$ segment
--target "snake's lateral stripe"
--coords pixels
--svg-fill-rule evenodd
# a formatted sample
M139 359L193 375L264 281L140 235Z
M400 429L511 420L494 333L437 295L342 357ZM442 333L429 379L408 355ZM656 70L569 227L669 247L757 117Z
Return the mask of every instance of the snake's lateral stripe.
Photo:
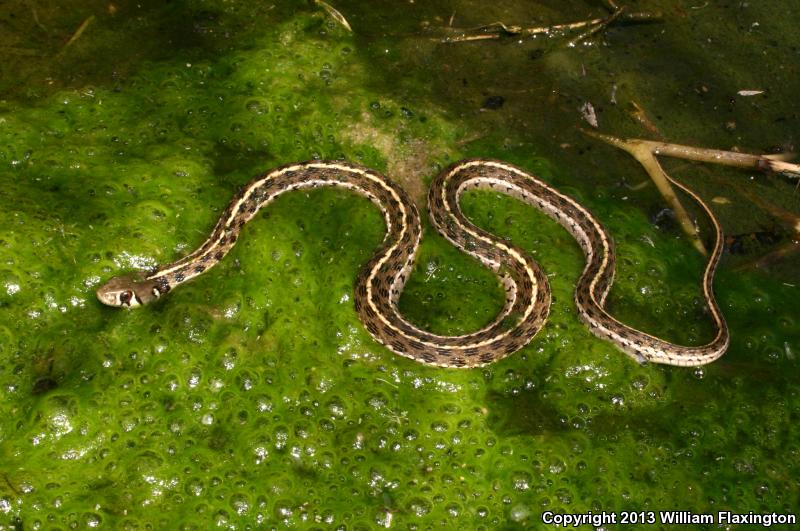
M698 196L680 183L673 182L698 202L710 218L717 238L702 278L703 293L717 333L712 341L704 346L680 346L626 326L607 313L603 304L613 281L615 256L612 240L601 224L580 204L513 165L494 160L470 159L457 162L438 175L430 187L428 202L432 225L451 243L495 271L506 289L506 304L496 319L482 330L459 336L441 336L420 329L400 316L396 305L412 267L421 236L419 213L404 191L381 174L346 162L309 162L278 167L254 179L233 198L208 238L198 249L177 261L147 274L114 278L98 290L98 299L112 306L133 306L145 304L218 264L235 243L243 226L278 195L296 189L336 186L351 189L369 198L383 213L387 229L382 245L358 275L355 287L355 309L371 336L395 353L428 364L449 367L477 367L499 360L525 346L544 324L550 308L550 289L545 275L537 263L522 250L473 225L462 213L458 202L465 189L483 188L509 194L541 210L568 230L575 237L586 256L586 265L574 291L579 315L596 336L609 340L636 359L674 365L691 366L706 364L723 355L730 341L727 326L712 293L713 275L722 253L722 231L712 212Z

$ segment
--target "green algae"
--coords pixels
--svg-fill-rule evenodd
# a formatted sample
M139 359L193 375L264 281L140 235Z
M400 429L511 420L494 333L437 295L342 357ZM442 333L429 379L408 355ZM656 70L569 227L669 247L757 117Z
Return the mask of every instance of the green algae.
M659 510L796 512L800 477L796 352L800 346L792 282L721 268L715 287L734 336L730 351L721 361L698 370L639 365L589 333L577 318L571 294L583 263L580 250L568 233L527 206L487 192L467 194L463 210L480 226L529 250L547 270L555 297L549 322L529 347L488 368L464 371L430 368L393 355L372 341L352 310L352 280L383 238L381 214L366 200L335 189L282 196L245 230L240 242L221 265L152 306L131 313L102 307L93 298L98 283L116 273L174 260L200 243L237 187L265 169L287 161L342 157L388 171L420 201L427 181L444 165L463 156L492 156L520 164L591 207L616 236L620 257L617 283L611 295L612 311L627 322L677 341L703 341L710 334L697 283L703 263L674 230L657 228L604 173L589 185L553 163L564 155L537 156L530 138L503 130L466 143L485 116L461 116L406 89L392 92L375 78L375 52L316 11L280 6L253 23L245 4L187 9L205 47L186 43L126 68L124 78L108 83L98 74L89 82L57 86L42 97L8 97L0 112L0 436L0 528L342 528L536 528L544 511ZM414 273L399 304L409 319L437 332L458 334L486 324L502 305L501 292L492 275L427 229ZM114 28L133 46L134 21L98 19L99 36L76 43L94 54ZM150 7L150 21L181 12ZM395 45L385 55L393 62L403 57Z

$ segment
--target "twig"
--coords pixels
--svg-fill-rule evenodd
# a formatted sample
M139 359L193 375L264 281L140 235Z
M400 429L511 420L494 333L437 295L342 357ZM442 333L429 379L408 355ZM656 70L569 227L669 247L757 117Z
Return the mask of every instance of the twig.
M588 130L580 129L583 133L606 142L631 154L644 168L650 176L656 186L673 211L684 233L691 241L694 247L703 255L707 255L707 251L698 233L687 212L679 200L670 182L670 178L655 158L656 153L652 147L652 142L636 139L622 139Z
M0 53L5 54L11 55L26 56L34 56L41 55L42 52L38 50L29 48L10 47L4 46L0 46Z
M462 29L449 27L445 28L446 32L451 33L458 33L461 35L449 36L440 40L443 42L451 43L460 42L467 42L476 40L499 39L505 36L511 36L534 37L541 34L556 34L575 29L577 29L601 22L604 19L593 19L573 23L539 27L525 28L521 26L513 25L507 25L502 22L496 22L474 28Z
M701 148L683 145L640 140L651 148L656 155L663 155L690 160L743 168L757 169L761 171L785 174L787 177L800 178L800 164L792 163L781 160L784 156L756 155L729 151Z
M583 131L585 133L627 150L623 145L634 144L642 146L656 155L662 155L671 157L743 168L756 169L761 171L779 173L794 178L800 177L800 164L782 160L792 155L781 154L777 155L758 155L690 146L657 141L638 139L621 139L591 131Z
M635 101L630 101L634 111L629 111L629 114L645 128L650 133L659 138L663 138L662 134L656 125L650 119L644 109Z
M756 259L745 262L735 267L733 271L743 271L751 269L760 269L768 266L786 257L797 253L800 249L795 241L791 241Z
M381 378L375 378L376 381L379 381L391 386L397 389L399 387L393 383Z
M700 148L662 142L647 141L641 140L651 146L656 155L664 155L691 160L747 168L754 168L759 170L783 174L787 177L800 178L800 164L788 162L796 155L792 153L785 153L770 155L758 155L744 154L737 152ZM634 101L630 101L634 109L630 114L648 131L659 138L663 138L661 132L649 118L644 109Z
M615 23L645 23L660 22L663 16L657 12L628 12L623 9L618 9L609 17L592 19L568 23L536 27L524 27L516 25L508 25L502 22L496 22L470 29L446 27L441 29L448 35L443 38L437 38L438 41L448 43L467 42L479 40L496 40L506 36L532 38L542 35L557 36L579 29L596 27L593 32Z
M739 185L734 185L735 190L744 196L753 203L768 213L775 218L781 221L783 225L787 227L794 232L797 237L800 237L800 217L784 209L761 198L757 195Z
M736 267L735 270L743 270L755 268L761 268L793 254L800 252L800 218L799 216L763 199L756 194L740 185L734 184L736 191L745 197L754 204L778 220L782 225L790 230L794 233L793 237L787 242L774 249L768 253L756 259L745 262Z
M88 27L94 20L96 16L92 15L83 21L76 31L73 34L63 47L63 50L67 48L79 39L84 32Z
M26 2L28 5L30 7L35 24L41 29L46 32L48 31L46 27L40 22L36 8L34 2L31 0L27 0Z
M567 42L567 46L572 47L576 46L581 41L590 37L602 29L606 28L620 17L624 11L624 7L622 8L617 7L610 16L587 30L576 37Z
M793 232L793 237L790 237L788 241L764 255L747 261L738 265L734 270L739 271L763 268L779 260L800 252L800 218L796 215L762 199L750 191L745 189L741 186L735 185L735 189L749 200L775 218L779 220L781 224Z
M9 479L7 474L4 471L1 475L9 489L17 496L21 496L21 492L13 485Z
M320 6L337 22L345 28L348 32L352 33L353 31L349 23L343 15L336 9L332 6L322 0L315 0L315 3Z
M800 176L800 165L776 159L770 156L763 156L674 144L664 142L639 139L622 139L593 131L581 129L583 133L603 141L626 151L639 161L653 180L662 195L672 208L684 233L692 240L693 244L701 253L706 254L705 248L698 236L696 230L687 213L681 204L670 184L672 178L666 173L658 162L656 156L662 155L690 160L782 173L792 176Z

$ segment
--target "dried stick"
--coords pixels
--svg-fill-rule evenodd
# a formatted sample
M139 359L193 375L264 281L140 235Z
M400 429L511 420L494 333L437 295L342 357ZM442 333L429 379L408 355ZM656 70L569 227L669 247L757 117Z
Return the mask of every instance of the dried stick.
M680 202L670 183L670 178L656 159L654 151L647 141L635 139L622 139L588 130L580 129L583 133L606 142L631 154L645 169L662 195L673 211L684 233L688 237L695 248L703 255L707 255L707 249L699 237L698 232L688 213Z
M624 8L615 7L613 13L608 17L571 40L567 44L568 47L574 47L580 42L590 37L596 33L614 23L624 12Z
M345 17L336 9L332 6L326 2L322 0L315 0L315 3L324 9L332 18L349 32L352 33L353 31L349 23Z
M561 35L574 30L589 28L587 32L572 40L577 42L614 23L643 23L660 22L663 16L657 12L627 12L621 8L615 10L609 17L592 19L568 23L536 27L524 27L516 25L508 25L502 22L496 22L475 28L461 29L449 27L441 28L449 35L435 40L446 43L468 42L482 40L496 40L506 36L532 38L541 35Z
M26 0L26 4L30 7L35 24L42 30L46 32L48 31L46 27L42 24L38 16L37 10L33 0Z
M66 49L78 40L84 32L95 19L95 15L91 15L82 22L78 28L72 35L69 40L65 43L62 49Z
M800 252L800 246L797 245L800 240L800 217L767 201L762 199L756 194L738 185L734 185L735 189L749 200L775 218L779 220L782 225L795 233L787 242L774 249L768 253L757 258L749 260L737 266L734 270L739 271L756 268L762 268L787 257Z
M626 151L639 161L648 173L665 199L670 204L683 231L701 253L707 254L705 247L699 238L695 227L676 195L670 183L672 179L663 169L656 159L657 155L662 155L690 160L782 173L800 178L800 165L776 159L775 157L763 156L674 144L664 142L639 139L622 139L593 131L581 129L583 133Z
M655 154L703 162L707 162L736 167L756 169L763 171L785 174L789 177L800 178L800 164L783 161L784 155L775 156L769 155L756 155L729 151L701 148L690 146L642 140L640 142L646 143Z
M800 164L788 162L784 159L792 156L792 154L770 155L758 155L690 146L664 142L639 139L621 139L611 136L591 131L582 131L587 134L623 149L629 152L628 146L636 146L636 150L646 150L655 155L661 155L684 159L730 166L784 174L788 177L800 178Z

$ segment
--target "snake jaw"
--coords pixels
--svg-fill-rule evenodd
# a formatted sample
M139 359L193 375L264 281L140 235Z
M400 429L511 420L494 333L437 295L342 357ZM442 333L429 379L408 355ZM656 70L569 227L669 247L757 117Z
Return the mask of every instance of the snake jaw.
M97 289L96 294L99 301L106 305L114 307L123 307L134 308L148 303L156 298L153 294L153 290L154 282L145 279L144 273L140 272L131 274L115 277L110 280Z

